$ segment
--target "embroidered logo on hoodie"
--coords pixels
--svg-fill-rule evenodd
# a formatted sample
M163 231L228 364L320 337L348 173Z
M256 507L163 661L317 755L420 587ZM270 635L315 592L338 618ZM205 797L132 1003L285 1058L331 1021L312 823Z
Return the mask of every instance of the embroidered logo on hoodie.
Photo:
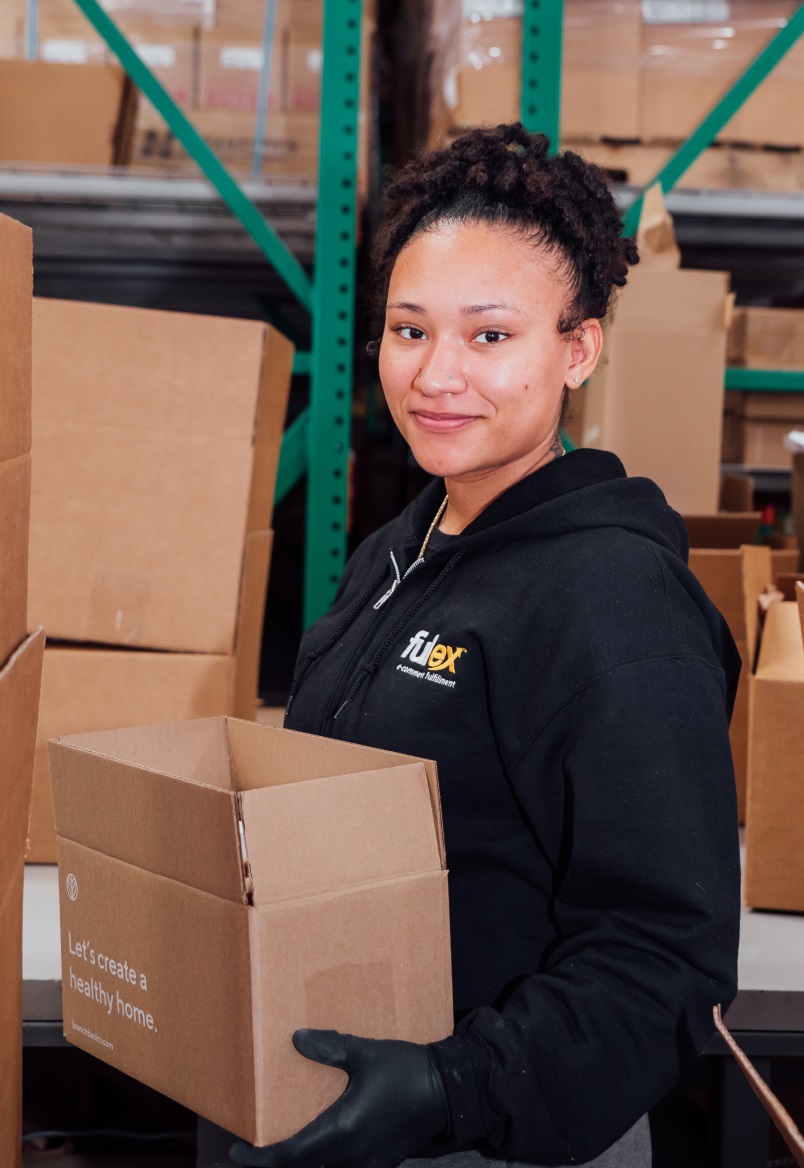
M425 669L413 669L408 666L397 664L397 671L452 687L457 683L441 673L455 675L456 664L467 651L463 646L455 648L438 640L441 634L437 633L431 637L428 630L419 630L412 638L401 654L402 658Z

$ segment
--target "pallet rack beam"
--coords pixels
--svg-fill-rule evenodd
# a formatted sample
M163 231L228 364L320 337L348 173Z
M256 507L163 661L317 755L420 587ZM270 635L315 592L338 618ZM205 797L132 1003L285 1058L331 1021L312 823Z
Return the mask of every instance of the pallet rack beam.
M637 230L645 191L659 182L664 193L670 190L704 150L708 148L717 135L796 42L804 32L804 4L802 4L782 29L773 37L678 150L646 186L627 213L624 220L625 233L632 236Z
M725 389L731 391L783 393L804 393L804 370L755 370L738 367L731 367L726 370Z

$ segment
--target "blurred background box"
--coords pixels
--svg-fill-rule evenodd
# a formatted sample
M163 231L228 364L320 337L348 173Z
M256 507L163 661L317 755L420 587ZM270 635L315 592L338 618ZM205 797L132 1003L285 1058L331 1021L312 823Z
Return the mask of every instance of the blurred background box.
M0 160L19 163L40 162L110 165L126 163L130 151L136 105L136 89L119 66L108 64L69 64L20 60L0 60Z

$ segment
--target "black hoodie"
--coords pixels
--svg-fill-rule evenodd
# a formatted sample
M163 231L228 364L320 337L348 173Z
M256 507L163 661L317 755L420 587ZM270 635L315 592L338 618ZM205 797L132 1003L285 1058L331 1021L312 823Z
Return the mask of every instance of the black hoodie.
M602 1153L667 1092L713 1031L712 1005L730 1003L735 994L739 914L739 861L735 793L728 730L740 661L727 627L688 569L686 529L654 483L626 476L619 459L606 452L579 450L548 464L506 491L457 537L443 538L410 570L444 494L443 482L432 483L400 516L363 543L348 564L333 607L304 637L285 725L297 729L438 760L448 864L456 1030L434 1048L449 1102L453 1147L490 1146L506 1156L541 1164L581 1163Z

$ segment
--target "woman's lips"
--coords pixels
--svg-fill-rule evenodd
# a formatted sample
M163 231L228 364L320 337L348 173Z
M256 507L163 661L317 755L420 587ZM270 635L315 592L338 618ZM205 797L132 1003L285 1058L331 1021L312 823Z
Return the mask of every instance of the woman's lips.
M423 411L413 411L412 416L422 429L432 432L450 432L460 429L477 420L477 416L446 413L435 413Z

